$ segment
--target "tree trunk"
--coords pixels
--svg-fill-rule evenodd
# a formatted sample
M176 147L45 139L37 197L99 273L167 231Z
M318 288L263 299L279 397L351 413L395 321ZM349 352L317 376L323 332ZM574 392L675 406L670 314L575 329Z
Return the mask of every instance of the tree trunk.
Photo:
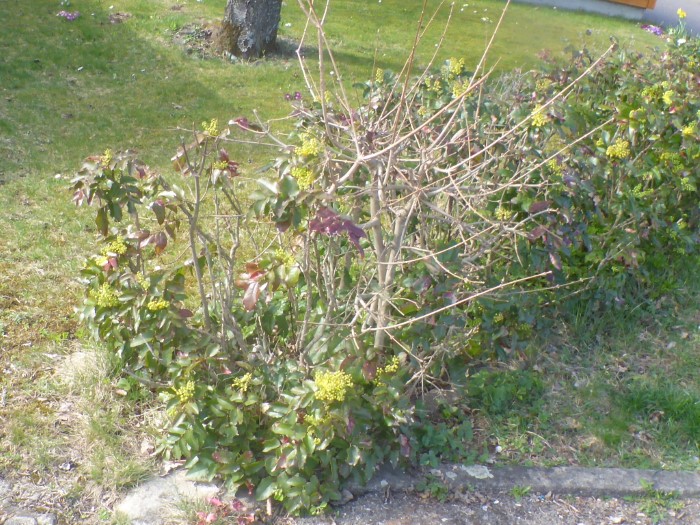
M281 0L228 0L225 12L221 35L224 45L230 53L243 58L259 58L274 48L276 41L278 28L280 20Z

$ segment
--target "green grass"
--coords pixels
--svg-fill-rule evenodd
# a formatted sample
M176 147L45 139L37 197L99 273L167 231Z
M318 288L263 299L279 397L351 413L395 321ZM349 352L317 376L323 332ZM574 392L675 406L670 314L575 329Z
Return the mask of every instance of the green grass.
M147 162L164 168L180 137L175 128L188 129L206 119L217 117L222 121L258 110L263 118L278 118L289 112L282 95L304 88L294 56L247 64L232 65L223 60L197 60L172 43L173 31L186 25L213 23L222 17L225 0L187 1L179 11L171 11L172 1L115 0L111 11L104 2L89 0L74 1L70 9L80 11L83 15L72 23L55 16L59 5L35 0L5 0L0 20L5 30L0 38L5 51L0 70L2 85L0 109L0 179L71 172L86 155L101 152L108 147L138 149ZM544 48L559 54L567 45L605 48L611 34L625 44L646 49L659 41L631 23L587 14L573 14L532 6L512 5L487 62L503 71L533 67ZM327 28L343 73L350 79L363 80L370 77L375 55L377 66L399 70L412 40L420 3L407 4L401 1L342 0L332 6ZM477 0L462 11L457 6L438 60L453 56L464 57L473 68L496 24L480 21L487 16L496 21L502 2ZM419 63L428 62L448 14L444 7L430 26L419 52ZM298 38L303 27L302 13L293 1L284 7L281 37ZM121 24L110 24L109 15L116 12L133 15ZM439 3L431 1L428 9L435 10ZM243 150L240 157L258 156ZM313 66L312 48L307 54Z
M698 264L689 264L686 269L675 269L679 289L653 303L640 304L634 311L608 315L606 325L594 328L582 326L579 332L568 331L558 340L545 341L534 370L525 373L534 375L544 381L544 395L525 404L515 405L506 412L486 413L480 426L483 430L480 439L483 444L498 444L502 450L497 456L501 461L542 465L569 464L695 470L700 464L700 374L695 364L700 337L700 287L692 278Z
M226 0L180 0L181 10L173 10L171 0L74 0L66 9L56 0L2 0L0 49L0 225L0 474L70 489L67 495L55 489L44 503L68 522L83 520L99 511L102 500L142 479L153 466L139 447L157 425L157 415L147 399L124 399L111 382L109 359L87 352L92 367L75 376L69 357L84 349L86 337L73 312L83 293L78 271L83 257L90 251L94 229L88 212L72 206L67 182L85 157L109 149L135 148L152 166L165 170L185 130L214 117L222 122L257 110L263 119L282 118L289 112L283 94L305 89L294 56L277 56L250 64L232 64L220 58L200 59L173 43L174 32L194 24L205 26L221 18ZM574 459L582 463L688 465L695 451L684 448L697 428L698 379L692 345L698 345L696 330L686 339L678 337L674 353L662 350L675 329L652 323L645 330L655 350L621 357L636 341L613 333L611 347L573 348L557 365L544 390L558 388L561 395L546 396L548 404L536 410L534 427L517 410L492 419L484 432L501 442L513 459L554 461L546 454L560 433L571 443L591 437L604 444L598 451L577 450ZM610 34L637 50L649 51L659 40L626 21L513 4L488 58L488 65L503 71L536 67L543 49L558 55L567 45L605 49ZM399 70L415 30L419 4L396 0L338 0L332 5L327 29L346 81L368 79L374 66ZM497 20L502 1L472 0L467 8L458 3L437 60L461 56L474 68ZM284 6L281 36L288 41L300 37L304 20L294 1ZM448 13L441 9L419 49L418 64L428 63ZM269 151L240 145L231 153L249 169L266 162ZM611 367L623 360L645 363L646 371L617 378ZM575 380L588 366L600 371L590 390L574 389ZM626 429L634 423L654 439L639 445ZM79 10L83 16L71 23L55 16L60 9ZM109 15L118 12L132 15L122 23L110 24ZM666 416L653 424L648 418L656 410ZM582 420L574 433L563 422ZM313 45L309 42L308 61L314 66ZM697 298L685 310L698 311ZM663 378L679 377L670 388ZM76 467L60 469L69 461Z

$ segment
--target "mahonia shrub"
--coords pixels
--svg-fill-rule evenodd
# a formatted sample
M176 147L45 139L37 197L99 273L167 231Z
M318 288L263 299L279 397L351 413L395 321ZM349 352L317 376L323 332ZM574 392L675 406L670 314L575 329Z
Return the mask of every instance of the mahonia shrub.
M504 200L504 207L514 221L534 213L538 215L520 245L525 267L531 270L551 265L555 270L550 278L554 284L581 283L564 289L565 295L577 289L591 314L667 290L667 268L675 261L689 260L697 251L700 214L698 188L700 152L700 89L697 39L673 39L659 58L621 52L598 66L572 89L570 93L533 118L530 139L534 161L544 163L536 176L547 178L546 190L525 188ZM530 99L527 104L518 104L521 94L502 97L504 111L512 102L512 118L518 119L530 108L533 113L594 61L585 50L576 52L567 68L557 65L527 77L523 86ZM572 306L558 294L559 308Z
M98 339L119 356L126 374L157 389L171 420L159 450L167 457L183 458L193 475L223 478L231 488L245 487L260 500L277 500L290 512L319 511L340 498L344 480L367 481L381 462L435 462L435 447L442 443L452 459L459 455L458 440L468 440L472 429L461 419L441 436L420 426L430 419L416 414L415 399L429 389L469 389L468 368L479 359L527 354L532 337L543 334L568 295L587 294L601 310L621 301L629 287L653 290L655 273L670 254L682 258L698 249L699 92L698 41L673 41L659 60L610 50L599 60L577 51L569 65L554 65L541 72L489 80L467 70L462 60L450 59L438 71L424 71L414 79L379 70L361 88L365 102L351 106L342 88L310 87L311 103L291 96L296 129L286 140L275 136L263 125L240 117L222 129L215 120L203 124L172 158L174 174L156 174L127 151L88 158L73 185L75 202L93 204L102 246L85 264L86 298L80 314ZM226 149L237 136L274 138L281 147L268 176L250 181ZM512 395L525 399L529 383Z

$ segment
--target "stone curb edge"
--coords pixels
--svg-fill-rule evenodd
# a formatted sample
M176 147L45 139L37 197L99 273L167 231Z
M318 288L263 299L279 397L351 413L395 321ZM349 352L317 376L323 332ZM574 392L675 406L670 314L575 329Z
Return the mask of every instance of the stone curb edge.
M446 465L439 468L409 473L383 467L366 487L354 486L348 488L354 495L384 491L389 487L393 490L411 490L418 481L429 475L453 489L471 489L483 492L500 492L509 491L516 487L529 487L532 493L600 497L644 496L651 489L685 498L700 496L700 473L685 471L646 470L617 468L555 467L547 468L508 466L497 467L480 465Z

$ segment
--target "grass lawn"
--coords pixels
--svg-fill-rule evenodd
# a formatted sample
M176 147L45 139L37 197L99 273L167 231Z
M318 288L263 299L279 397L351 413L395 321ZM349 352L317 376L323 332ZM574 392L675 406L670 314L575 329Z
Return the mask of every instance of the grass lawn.
M2 0L0 4L0 47L4 52L0 67L0 477L44 487L43 505L69 522L94 521L96 515L107 520L118 492L142 479L153 469L152 447L161 416L145 392L113 383L113 360L91 348L73 313L82 293L78 270L94 236L88 213L71 205L67 182L84 157L107 149L134 148L153 166L166 169L184 131L210 118L228 119L257 112L264 119L282 118L289 112L283 94L304 90L295 57L280 55L250 64L232 63L220 58L203 58L186 50L222 15L226 0L72 0L69 6L43 0ZM500 414L478 413L480 446L500 446L503 461L644 466L693 467L700 452L690 445L699 433L700 379L694 366L698 343L698 285L690 279L684 293L660 306L658 317L649 313L599 328L600 339L579 341L566 333L544 353L538 366L547 370L544 401ZM612 34L625 46L653 54L658 39L626 21L524 5L512 5L487 62L499 71L536 68L542 51L560 54L566 46L605 49ZM347 81L366 79L374 67L399 69L415 29L419 9L402 0L337 0L331 7L328 30ZM456 4L438 61L454 56L476 65L504 2L487 0ZM305 22L293 1L283 7L281 37L286 41L298 40ZM419 62L428 63L448 14L442 7L419 50ZM233 155L251 169L267 160L265 151L240 145ZM61 8L82 13L72 22L55 15Z

